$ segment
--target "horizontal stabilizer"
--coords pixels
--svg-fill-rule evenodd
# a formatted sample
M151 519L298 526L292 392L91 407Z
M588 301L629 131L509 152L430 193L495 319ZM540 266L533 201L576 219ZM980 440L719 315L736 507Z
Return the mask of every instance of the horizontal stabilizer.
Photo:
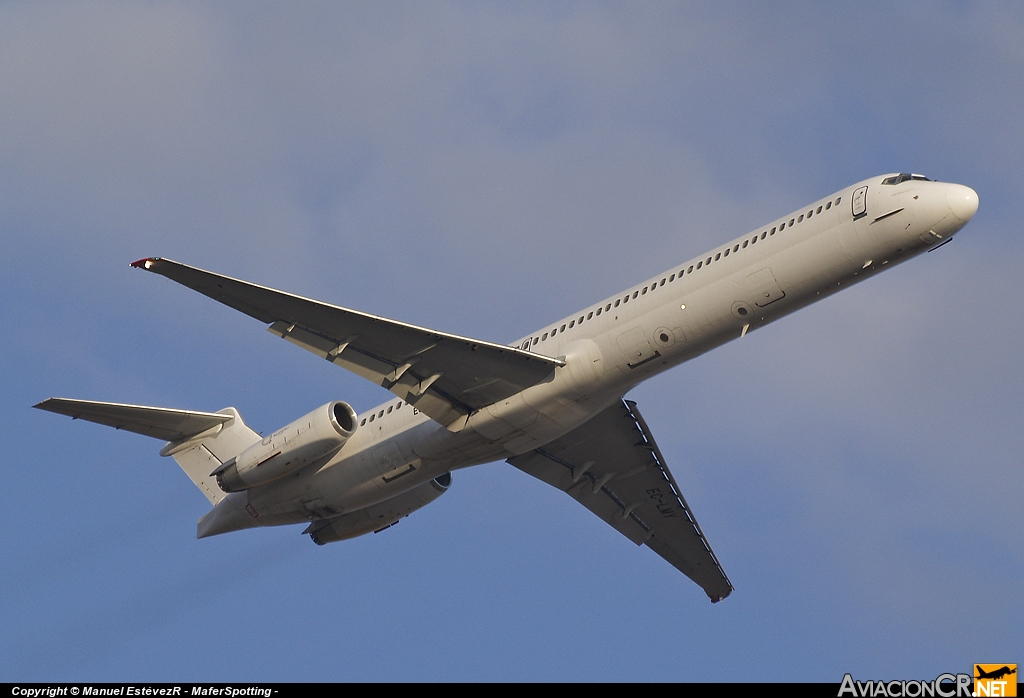
M51 398L33 406L36 408L168 441L160 455L171 455L182 469L214 506L227 496L211 474L225 462L261 440L261 436L247 426L236 409L230 406L216 413L61 398Z
M566 361L512 347L441 332L313 300L209 272L166 259L149 257L131 265L159 274L270 325L269 331L339 366L379 384L452 431L457 431L471 412L518 393L543 380Z
M34 405L35 408L124 430L167 441L182 441L233 419L232 415L133 405L62 398L51 398Z

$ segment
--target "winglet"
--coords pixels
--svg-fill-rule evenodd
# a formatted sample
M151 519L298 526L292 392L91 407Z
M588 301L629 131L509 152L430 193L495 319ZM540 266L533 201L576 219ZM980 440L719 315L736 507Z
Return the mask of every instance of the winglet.
M155 262L159 261L159 258L144 258L131 263L130 266L134 268L141 268L149 270Z

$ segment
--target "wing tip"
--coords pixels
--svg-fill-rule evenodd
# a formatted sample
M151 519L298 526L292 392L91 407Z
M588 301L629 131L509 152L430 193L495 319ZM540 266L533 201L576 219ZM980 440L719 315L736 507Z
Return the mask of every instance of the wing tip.
M716 604L720 602L726 598L732 593L733 589L731 588L723 594L719 595L715 595L708 593L710 599L712 604Z
M153 265L161 259L159 258L149 258L143 258L129 264L134 268L141 268L146 270L150 270Z

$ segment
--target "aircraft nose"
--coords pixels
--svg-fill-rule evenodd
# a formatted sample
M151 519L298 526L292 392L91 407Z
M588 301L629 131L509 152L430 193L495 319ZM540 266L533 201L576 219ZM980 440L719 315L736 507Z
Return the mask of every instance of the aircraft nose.
M968 222L975 214L978 208L979 200L977 193L971 188L963 185L955 184L949 184L946 193L947 203L954 216L964 223Z

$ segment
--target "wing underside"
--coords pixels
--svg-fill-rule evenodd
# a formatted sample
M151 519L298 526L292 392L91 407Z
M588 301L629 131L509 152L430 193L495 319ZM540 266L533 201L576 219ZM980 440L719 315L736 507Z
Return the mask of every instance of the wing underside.
M508 460L512 465L565 492L636 544L645 544L703 588L714 603L724 598L734 589L690 510L634 402L622 400L563 437L540 448Z
M270 325L268 331L382 386L455 432L462 427L471 412L520 392L544 379L565 361L511 347L440 332L316 301L190 267L170 260L152 258L137 261L132 265L159 274Z

